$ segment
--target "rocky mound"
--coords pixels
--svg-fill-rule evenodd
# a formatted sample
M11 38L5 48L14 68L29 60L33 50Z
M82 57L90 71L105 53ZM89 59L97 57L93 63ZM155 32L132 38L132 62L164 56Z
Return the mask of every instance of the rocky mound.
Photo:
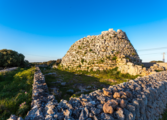
M136 51L130 42L126 34L126 33L121 30L117 30L117 32L116 33L113 29L109 29L109 31L103 31L100 35L94 36L88 36L81 39L75 42L70 48L66 54L62 59L61 65L65 68L73 68L81 70L88 70L92 69L95 70L99 70L112 69L113 67L116 63L117 58L126 58L126 60L132 62L136 64L140 64L142 62L141 61Z

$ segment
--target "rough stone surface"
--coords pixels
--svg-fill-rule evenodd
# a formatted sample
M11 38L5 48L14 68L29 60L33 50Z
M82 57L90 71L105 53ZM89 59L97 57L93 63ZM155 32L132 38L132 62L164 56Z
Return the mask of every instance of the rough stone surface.
M119 92L115 92L113 96L113 98L120 98L120 93Z
M109 103L105 103L103 106L103 110L105 114L106 113L112 114L114 111L112 105L108 102Z

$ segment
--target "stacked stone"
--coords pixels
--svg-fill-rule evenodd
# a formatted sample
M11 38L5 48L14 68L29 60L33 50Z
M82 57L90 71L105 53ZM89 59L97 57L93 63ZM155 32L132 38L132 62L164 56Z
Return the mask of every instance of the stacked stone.
M3 69L5 70L0 70L0 72L7 72L12 71L17 69L19 67L11 67L13 68Z
M163 70L167 70L167 63L157 63L150 67L150 69L151 69L165 71Z
M49 120L158 120L163 112L167 103L167 72L161 72L147 76L135 79L125 83L125 82L120 84L97 90L88 94L83 94L78 98L70 98L70 101L63 100L59 103L55 100L54 96L46 96L46 101L42 100L45 104L43 106L38 104L38 102L33 101L33 108L28 114L25 120L38 120L36 119L44 120L42 119ZM36 84L43 84L43 82L39 82L40 80L44 80L42 75L41 77L34 75L36 80L33 82ZM40 94L34 90L33 94L34 93ZM43 98L40 95L39 98ZM49 92L45 91L47 95L47 93Z
M31 118L36 119L44 119L44 113L43 113L46 102L47 104L49 93L48 88L45 82L45 80L44 76L41 72L39 68L40 67L36 67L36 72L34 74L34 81L33 86L32 97L32 101L31 106L32 108L28 113L25 119L26 120L33 119Z
M129 73L131 75L139 75L144 76L156 73L155 70L157 70L157 68L148 68L148 69L145 67L140 66L142 65L136 65L130 62L127 62L123 63L120 64L119 62L117 66L118 67L118 71L119 71L124 74Z
M45 119L50 120L54 119L59 120L63 119L66 120L98 120L158 120L161 116L162 113L165 108L167 101L167 72L160 72L162 73L153 74L149 76L144 77L133 80L131 80L128 82L108 87L110 88L103 88L103 90L97 90L91 93L86 95L82 94L79 98L71 98L69 101L63 100L62 99L60 103L48 102L45 108L47 112Z
M97 70L101 70L112 69L114 64L115 64L114 56L126 57L128 59L126 60L136 64L138 63L139 64L142 62L141 61L136 51L130 42L128 38L125 33L121 30L118 30L116 33L113 29L109 29L109 31L103 31L101 35L93 36L88 36L81 39L74 43L70 48L66 54L62 59L61 65L65 68L69 68L70 69L74 68L80 70L91 70L89 69Z
M47 112L46 108L47 108L46 104L49 102L47 101L52 102L57 103L57 102L54 97L53 95L49 95L49 93L47 85L45 82L45 78L41 71L40 71L39 67L36 66L36 70L34 74L34 78L33 85L32 95L31 110L28 112L26 118L25 116L25 120L44 120L45 118L46 115L47 117ZM11 115L9 119L7 120L23 120L23 118L15 116L16 115Z

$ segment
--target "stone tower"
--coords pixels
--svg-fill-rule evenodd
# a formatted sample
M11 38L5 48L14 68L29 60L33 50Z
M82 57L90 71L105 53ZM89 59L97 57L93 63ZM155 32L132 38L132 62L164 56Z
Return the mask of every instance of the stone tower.
M89 69L97 70L101 70L112 69L112 68L117 66L118 62L117 61L118 57L119 59L124 58L124 60L129 61L135 64L139 64L142 62L141 61L136 51L130 42L126 34L121 30L117 30L117 32L116 32L112 29L107 30L109 31L104 31L100 33L102 34L95 36L88 36L81 39L75 42L70 48L62 59L61 65L64 69L65 68L80 70L91 70Z

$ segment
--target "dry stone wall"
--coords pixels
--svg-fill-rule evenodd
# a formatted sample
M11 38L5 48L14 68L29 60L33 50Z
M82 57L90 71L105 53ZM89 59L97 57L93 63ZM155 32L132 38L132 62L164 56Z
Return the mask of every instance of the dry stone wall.
M149 68L156 70L163 70L161 71L167 70L167 63L157 63L155 64Z
M139 75L144 76L156 73L155 70L158 68L148 68L147 70L147 68L140 65L137 65L131 62L126 61L126 59L122 58L123 59L118 59L117 62L117 66L115 67L118 67L118 71L119 71L124 74L129 73L131 75Z
M8 72L14 70L15 70L19 67L11 67L13 68L3 69L5 70L0 70L0 72Z
M127 58L127 61L129 61L136 64L140 64L142 62L141 61L136 51L130 42L128 38L125 33L121 30L117 30L117 32L116 33L113 29L109 29L109 31L104 31L100 34L102 35L92 36L88 36L81 39L75 42L70 48L62 59L61 65L65 68L73 69L71 68L73 68L77 70L89 70L93 69L94 71L97 70L102 70L111 69L115 66L117 57L118 58Z
M45 79L41 72L37 66L37 70L35 73L34 78L32 104L32 109L28 113L25 120L157 120L162 117L161 115L166 107L167 101L167 73L166 71L135 79L136 80L130 80L129 82L125 82L120 84L97 90L88 94L83 94L78 98L72 98L68 101L62 100L58 103L55 99L53 95L49 95L47 86L45 82ZM24 120L15 116L16 119L9 118L9 120ZM14 115L10 116L13 117Z
M162 71L166 71L167 69L167 63L156 63L151 66L148 68L144 67L140 65L137 65L131 62L126 61L126 59L124 58L120 59L118 59L117 62L117 66L119 71L121 71L121 73L128 73L132 75L139 75L144 76L156 73L156 70Z

